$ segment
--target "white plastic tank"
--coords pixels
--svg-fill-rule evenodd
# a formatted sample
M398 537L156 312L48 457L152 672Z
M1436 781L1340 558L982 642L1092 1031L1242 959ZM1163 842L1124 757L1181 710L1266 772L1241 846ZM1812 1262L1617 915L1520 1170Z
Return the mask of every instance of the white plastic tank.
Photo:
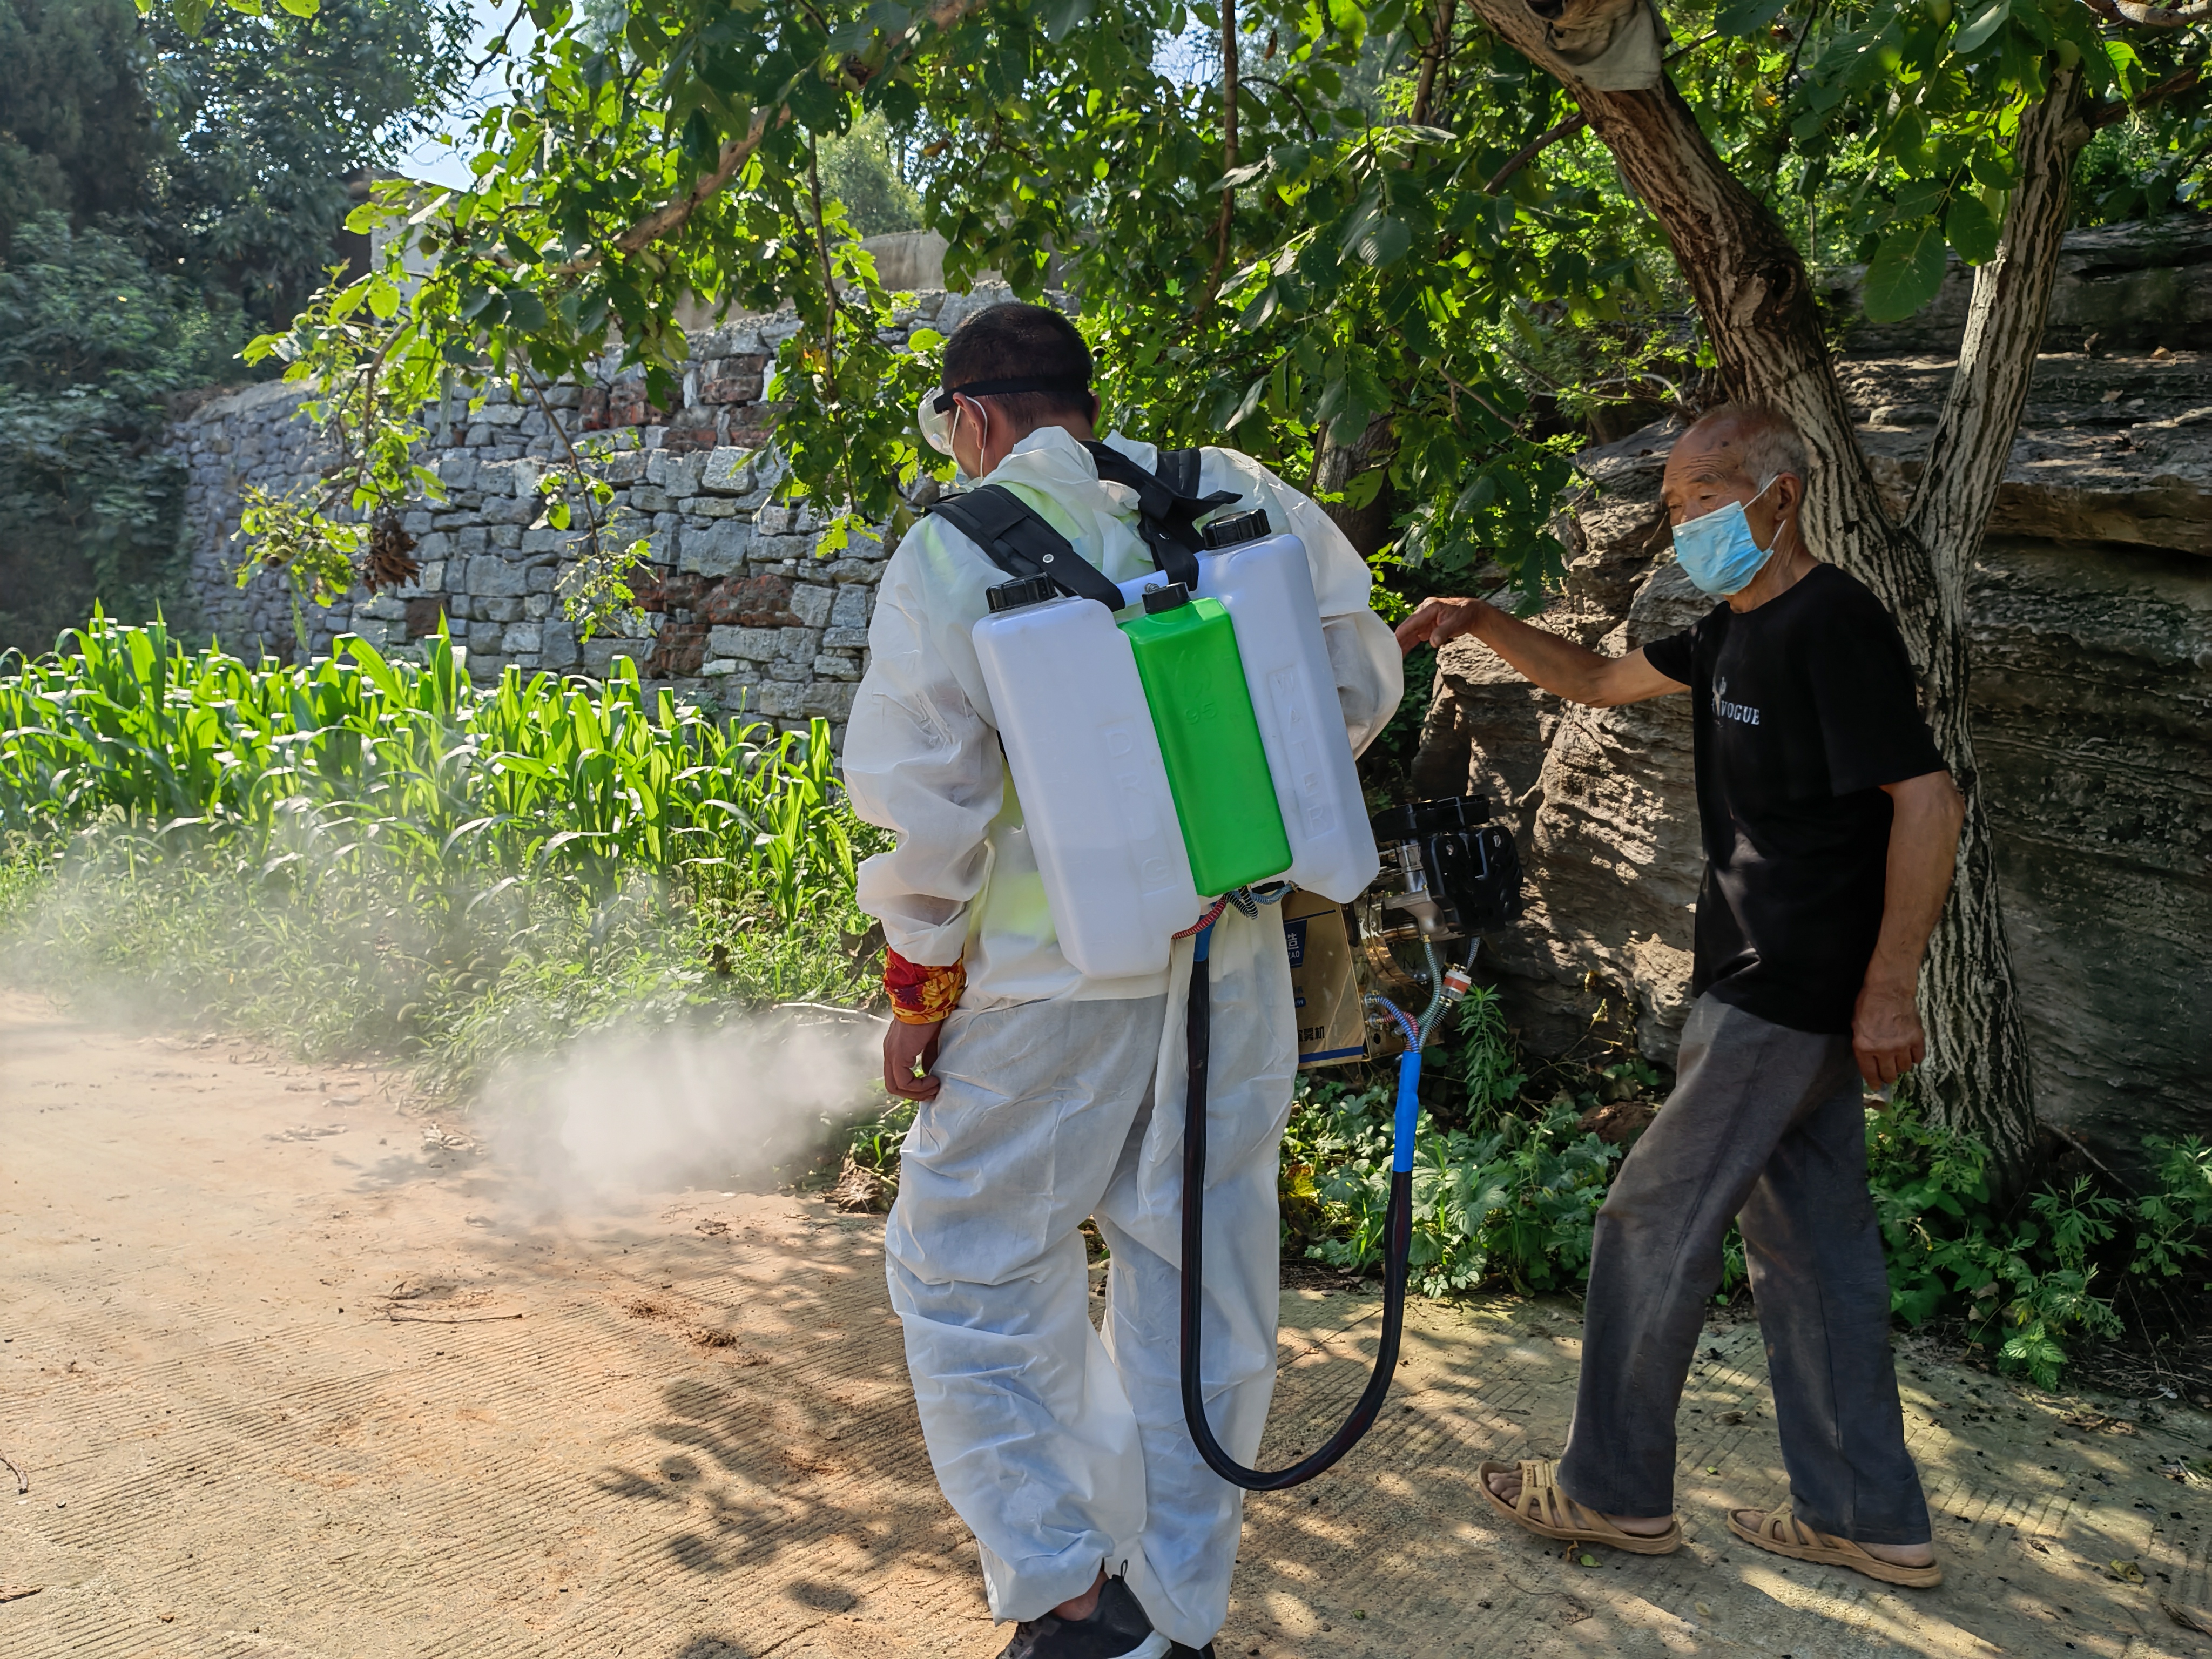
M1200 556L1198 594L1220 599L1235 624L1238 648L1293 859L1287 878L1297 887L1340 902L1350 902L1373 881L1380 865L1324 640L1306 550L1295 534L1262 534ZM1208 528L1216 538L1266 526L1264 512L1225 514ZM1120 584L1133 604L1145 589L1168 580L1158 572Z
M1201 907L1131 646L1107 608L1093 600L1062 596L994 611L974 624L974 642L1064 955L1083 973L1097 978L1161 972L1168 967L1173 934L1197 921Z

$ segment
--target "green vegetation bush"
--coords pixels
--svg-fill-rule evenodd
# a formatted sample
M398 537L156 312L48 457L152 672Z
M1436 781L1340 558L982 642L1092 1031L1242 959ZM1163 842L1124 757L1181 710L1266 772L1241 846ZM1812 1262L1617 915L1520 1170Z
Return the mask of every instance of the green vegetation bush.
M150 617L185 592L184 467L162 445L168 395L222 378L245 336L235 301L210 301L179 281L150 271L144 255L126 239L94 228L73 231L61 214L49 211L15 226L0 276L0 644L46 648L100 601L133 621Z
M2145 1142L2157 1160L2154 1188L2125 1200L2097 1190L2086 1176L2033 1194L2025 1217L1994 1208L1986 1180L1987 1151L1977 1139L1926 1123L1908 1101L1868 1116L1869 1176L1889 1262L1894 1315L1912 1326L1945 1316L1960 1321L1971 1344L1993 1354L2000 1369L2025 1372L2040 1387L2053 1387L2081 1340L2117 1338L2125 1329L2113 1296L2098 1287L2142 1280L2147 1288L2185 1276L2212 1241L2212 1150L2192 1138L2178 1143L2154 1136Z

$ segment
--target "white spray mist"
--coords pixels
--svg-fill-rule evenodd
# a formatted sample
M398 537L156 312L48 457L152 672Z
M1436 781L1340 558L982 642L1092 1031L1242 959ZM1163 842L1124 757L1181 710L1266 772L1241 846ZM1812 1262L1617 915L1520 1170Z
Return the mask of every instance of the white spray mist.
M879 1073L880 1024L865 1016L787 1009L737 1019L714 1030L622 1030L584 1037L550 1060L510 1066L489 1086L474 1117L503 1169L515 1176L533 1207L575 1213L623 1210L646 1195L699 1187L758 1187L823 1142L826 1127L856 1116L867 1107L866 1084Z

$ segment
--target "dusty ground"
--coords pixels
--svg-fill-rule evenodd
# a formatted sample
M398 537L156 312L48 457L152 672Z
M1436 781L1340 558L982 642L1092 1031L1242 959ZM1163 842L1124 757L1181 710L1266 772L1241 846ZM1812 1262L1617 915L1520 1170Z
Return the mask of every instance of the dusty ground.
M545 1219L491 1157L438 1141L374 1073L285 1067L234 1046L89 1031L23 997L0 998L0 1445L29 1480L0 1484L0 1656L650 1656L993 1655L969 1541L930 1482L880 1279L880 1224L781 1196L656 1194L624 1218ZM2126 1431L2066 1426L2060 1402L1930 1360L1908 1364L1909 1415L1950 1581L1921 1595L1762 1557L1728 1537L1721 1505L1775 1501L1782 1486L1754 1328L1713 1329L1686 1401L1681 1502L1691 1544L1674 1558L1571 1563L1487 1515L1474 1494L1477 1462L1559 1449L1578 1345L1570 1306L1504 1301L1413 1315L1403 1384L1381 1427L1340 1471L1297 1493L1255 1500L1222 1656L1575 1654L2212 1656L2212 1644L2166 1612L2207 1607L2207 1419L2179 1408ZM1297 1290L1287 1295L1277 1455L1300 1446L1349 1399L1377 1306L1372 1297Z

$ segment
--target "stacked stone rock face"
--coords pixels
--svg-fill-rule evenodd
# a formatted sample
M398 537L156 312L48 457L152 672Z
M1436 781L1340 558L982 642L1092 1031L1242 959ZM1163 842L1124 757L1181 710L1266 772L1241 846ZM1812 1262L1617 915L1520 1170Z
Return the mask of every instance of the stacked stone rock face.
M387 652L407 654L445 623L477 682L490 683L506 668L603 673L617 652L635 659L646 678L702 704L789 726L825 717L839 736L866 661L866 628L886 549L863 537L832 560L815 557L818 525L808 510L775 504L769 442L777 409L764 400L764 377L778 346L799 327L788 313L739 319L695 333L678 407L654 408L636 372L515 398L503 385L484 388L473 411L465 390L422 412L427 455L445 484L444 500L420 501L404 520L422 566L416 582L373 596L357 591L328 610L304 608L311 652L325 653L336 635L351 631ZM304 489L329 459L319 432L297 415L301 392L265 385L204 404L176 427L173 439L189 471L185 513L194 593L208 623L230 649L290 658L297 647L289 585L265 572L239 589L232 575L243 550L235 539L245 488ZM617 546L643 537L651 544L652 579L638 595L650 623L635 636L582 639L563 614L557 583L577 554L578 532L551 528L538 483L550 463L565 452L566 441L614 449L596 469L616 490L602 535ZM949 330L972 309L1007 296L1002 287L963 295L922 293L896 326L899 343L916 326Z
M2160 228L2093 231L2071 238L2030 403L1969 593L1977 751L2000 851L2007 924L2045 1116L2125 1158L2146 1132L2212 1133L2212 220L2178 219ZM1686 1011L1692 924L1701 866L1686 698L1593 712L1530 689L1478 643L1460 641L1444 651L1415 777L1431 793L1486 790L1514 826L1533 878L1528 920L1492 942L1511 1014L1534 1047L1550 1054L1623 1039L1668 1064ZM1567 591L1539 620L1591 646L1619 653L1692 624L1709 606L1674 563L1657 486L1678 424L1669 421L1579 458L1592 489L1571 520ZM1929 314L1910 325L1854 331L1838 368L1877 474L1903 507L1954 364L1966 284L1959 272Z

